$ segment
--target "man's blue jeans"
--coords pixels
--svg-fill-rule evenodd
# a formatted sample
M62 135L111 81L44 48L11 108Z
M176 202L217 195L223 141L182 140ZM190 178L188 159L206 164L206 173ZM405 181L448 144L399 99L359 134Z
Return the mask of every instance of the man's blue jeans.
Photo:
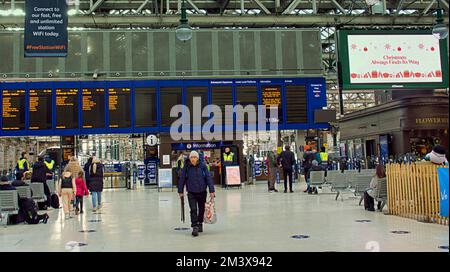
M99 206L100 204L101 206L101 192L96 192L92 191L91 193L92 197L92 202L94 210L97 206L97 202ZM97 201L98 199L98 203Z

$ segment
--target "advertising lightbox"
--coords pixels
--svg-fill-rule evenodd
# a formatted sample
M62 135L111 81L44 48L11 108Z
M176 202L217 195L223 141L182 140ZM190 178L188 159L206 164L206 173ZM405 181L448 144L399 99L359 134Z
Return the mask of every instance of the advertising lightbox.
M446 42L435 38L430 31L380 31L340 30L339 35L339 63L340 79L344 89L400 89L423 88L448 88L448 66Z

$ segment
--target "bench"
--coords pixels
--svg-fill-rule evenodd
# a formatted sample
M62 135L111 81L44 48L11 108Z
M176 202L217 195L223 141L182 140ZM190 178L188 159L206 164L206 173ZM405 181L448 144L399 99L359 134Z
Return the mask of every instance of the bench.
M361 197L359 203L360 206L364 198L364 192L370 187L370 183L372 179L373 176L368 174L364 174L360 173L361 174L353 174L349 176L349 181L351 185L351 189L353 187L355 196L359 196Z
M316 186L322 186L324 183L325 185L325 172L323 171L311 171L310 174L310 185L311 187Z
M19 197L24 198L31 198L31 188L28 186L19 186L17 187L16 188L16 189L19 195Z
M45 202L46 200L46 198L44 190L44 185L45 184L37 182L39 183L32 183L30 184L30 188L32 192L33 196L32 197L33 200L39 203L40 202Z
M10 223L9 222L9 215L11 215L18 214L19 210L18 194L16 190L7 190L3 191L0 191L0 217L2 218L2 222L6 222L5 226Z
M332 175L334 175L334 176L332 180L330 180L331 186L331 191L335 191L336 192L336 196L335 200L337 200L340 195L341 197L341 201L343 201L343 198L341 192L346 191L344 190L349 190L350 188L348 180L348 175L350 174L344 173L337 173Z
M53 180L47 180L46 182L50 192L50 195L54 193L56 193L56 188L55 181Z

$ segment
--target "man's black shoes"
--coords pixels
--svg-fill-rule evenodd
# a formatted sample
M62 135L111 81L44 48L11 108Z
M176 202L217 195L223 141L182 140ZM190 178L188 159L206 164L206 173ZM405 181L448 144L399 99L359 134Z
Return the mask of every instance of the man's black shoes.
M192 236L197 237L199 234L199 228L197 227L193 227Z

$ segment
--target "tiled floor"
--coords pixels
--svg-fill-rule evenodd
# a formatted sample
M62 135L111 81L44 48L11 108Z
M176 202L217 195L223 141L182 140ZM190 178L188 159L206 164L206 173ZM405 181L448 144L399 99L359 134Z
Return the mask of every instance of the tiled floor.
M190 226L189 222L183 224L180 220L180 203L177 193L168 191L158 193L156 189L120 190L108 190L104 192L104 207L100 214L94 214L91 210L90 199L85 201L86 213L75 218L64 221L62 209L49 211L50 218L48 224L30 225L18 225L0 228L0 251L313 251L317 252L332 251L427 251L446 252L438 246L449 246L449 226L423 223L399 217L385 215L379 212L366 212L358 203L358 199L347 193L343 202L334 200L334 194L310 195L302 193L305 184L298 185L294 193L267 193L265 184L259 184L225 190L218 187L216 203L218 218L218 224L205 226L205 232L198 237L191 237L190 230L174 230L177 228ZM308 239L293 239L293 235L306 235ZM392 234L395 230L409 231L409 234ZM72 246L73 242L85 243L85 246ZM95 232L80 233L81 230L95 230ZM186 206L186 219L189 221L189 212ZM356 222L356 220L371 220L371 222ZM88 222L92 220L101 220L98 222Z

